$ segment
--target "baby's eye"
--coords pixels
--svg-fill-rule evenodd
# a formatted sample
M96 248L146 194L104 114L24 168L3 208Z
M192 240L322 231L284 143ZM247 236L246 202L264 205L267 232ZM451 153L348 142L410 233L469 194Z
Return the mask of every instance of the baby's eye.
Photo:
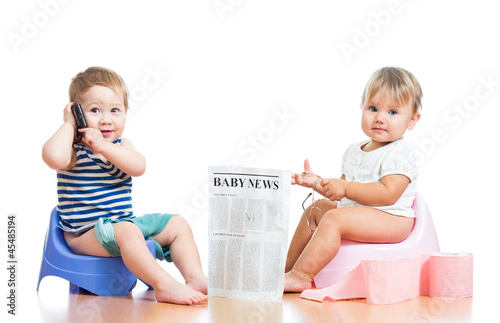
M99 109L97 108L92 108L91 107L90 112L94 113L98 113L99 111Z
M392 116L396 115L399 113L395 110L391 110L390 112L389 110L389 114Z
M373 112L377 112L377 108L374 106L370 106L369 109L369 111Z
M111 112L114 113L120 112L120 109L118 108L113 108L112 107Z

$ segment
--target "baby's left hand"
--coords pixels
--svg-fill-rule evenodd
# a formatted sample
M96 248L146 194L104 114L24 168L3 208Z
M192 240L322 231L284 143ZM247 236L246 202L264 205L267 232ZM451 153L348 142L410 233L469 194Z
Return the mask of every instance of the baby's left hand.
M321 181L321 185L323 189L324 194L323 195L327 198L333 201L338 201L345 197L346 193L346 191L347 181L346 181L342 179L337 179L333 178L331 179L324 179Z
M100 130L93 128L83 128L85 129L80 129L79 131L84 133L84 136L82 137L82 141L91 147L94 152L99 153L100 153L104 146L107 142L105 141L103 136Z

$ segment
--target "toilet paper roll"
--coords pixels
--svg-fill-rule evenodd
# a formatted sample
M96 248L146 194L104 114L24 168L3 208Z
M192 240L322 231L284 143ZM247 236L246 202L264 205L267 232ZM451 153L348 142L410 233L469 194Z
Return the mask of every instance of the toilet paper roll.
M450 299L471 297L473 293L473 257L471 253L447 253L437 252L430 254L429 275L429 293L431 297L435 298Z

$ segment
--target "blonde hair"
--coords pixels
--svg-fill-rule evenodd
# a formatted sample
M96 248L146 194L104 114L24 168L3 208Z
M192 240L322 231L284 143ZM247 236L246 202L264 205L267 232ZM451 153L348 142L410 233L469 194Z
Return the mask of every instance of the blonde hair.
M382 98L388 95L394 100L400 104L410 103L412 105L414 113L419 112L421 108L421 102L423 94L420 84L413 74L404 69L395 67L383 67L372 74L364 90L362 97L362 106L379 92Z
M122 78L115 72L109 69L101 67L89 67L89 68L73 77L69 89L69 97L71 102L75 102L80 94L86 92L93 86L98 85L107 87L117 94L122 94L123 98L125 111L128 111L128 89Z

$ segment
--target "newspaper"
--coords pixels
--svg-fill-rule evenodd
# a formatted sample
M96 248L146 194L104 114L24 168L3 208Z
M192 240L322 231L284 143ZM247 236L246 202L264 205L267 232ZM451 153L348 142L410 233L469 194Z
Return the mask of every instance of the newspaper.
M278 302L282 300L284 285L284 271L286 257L291 179L289 171L266 169L240 168L236 171L223 167L209 167L209 246L208 295L233 298Z

